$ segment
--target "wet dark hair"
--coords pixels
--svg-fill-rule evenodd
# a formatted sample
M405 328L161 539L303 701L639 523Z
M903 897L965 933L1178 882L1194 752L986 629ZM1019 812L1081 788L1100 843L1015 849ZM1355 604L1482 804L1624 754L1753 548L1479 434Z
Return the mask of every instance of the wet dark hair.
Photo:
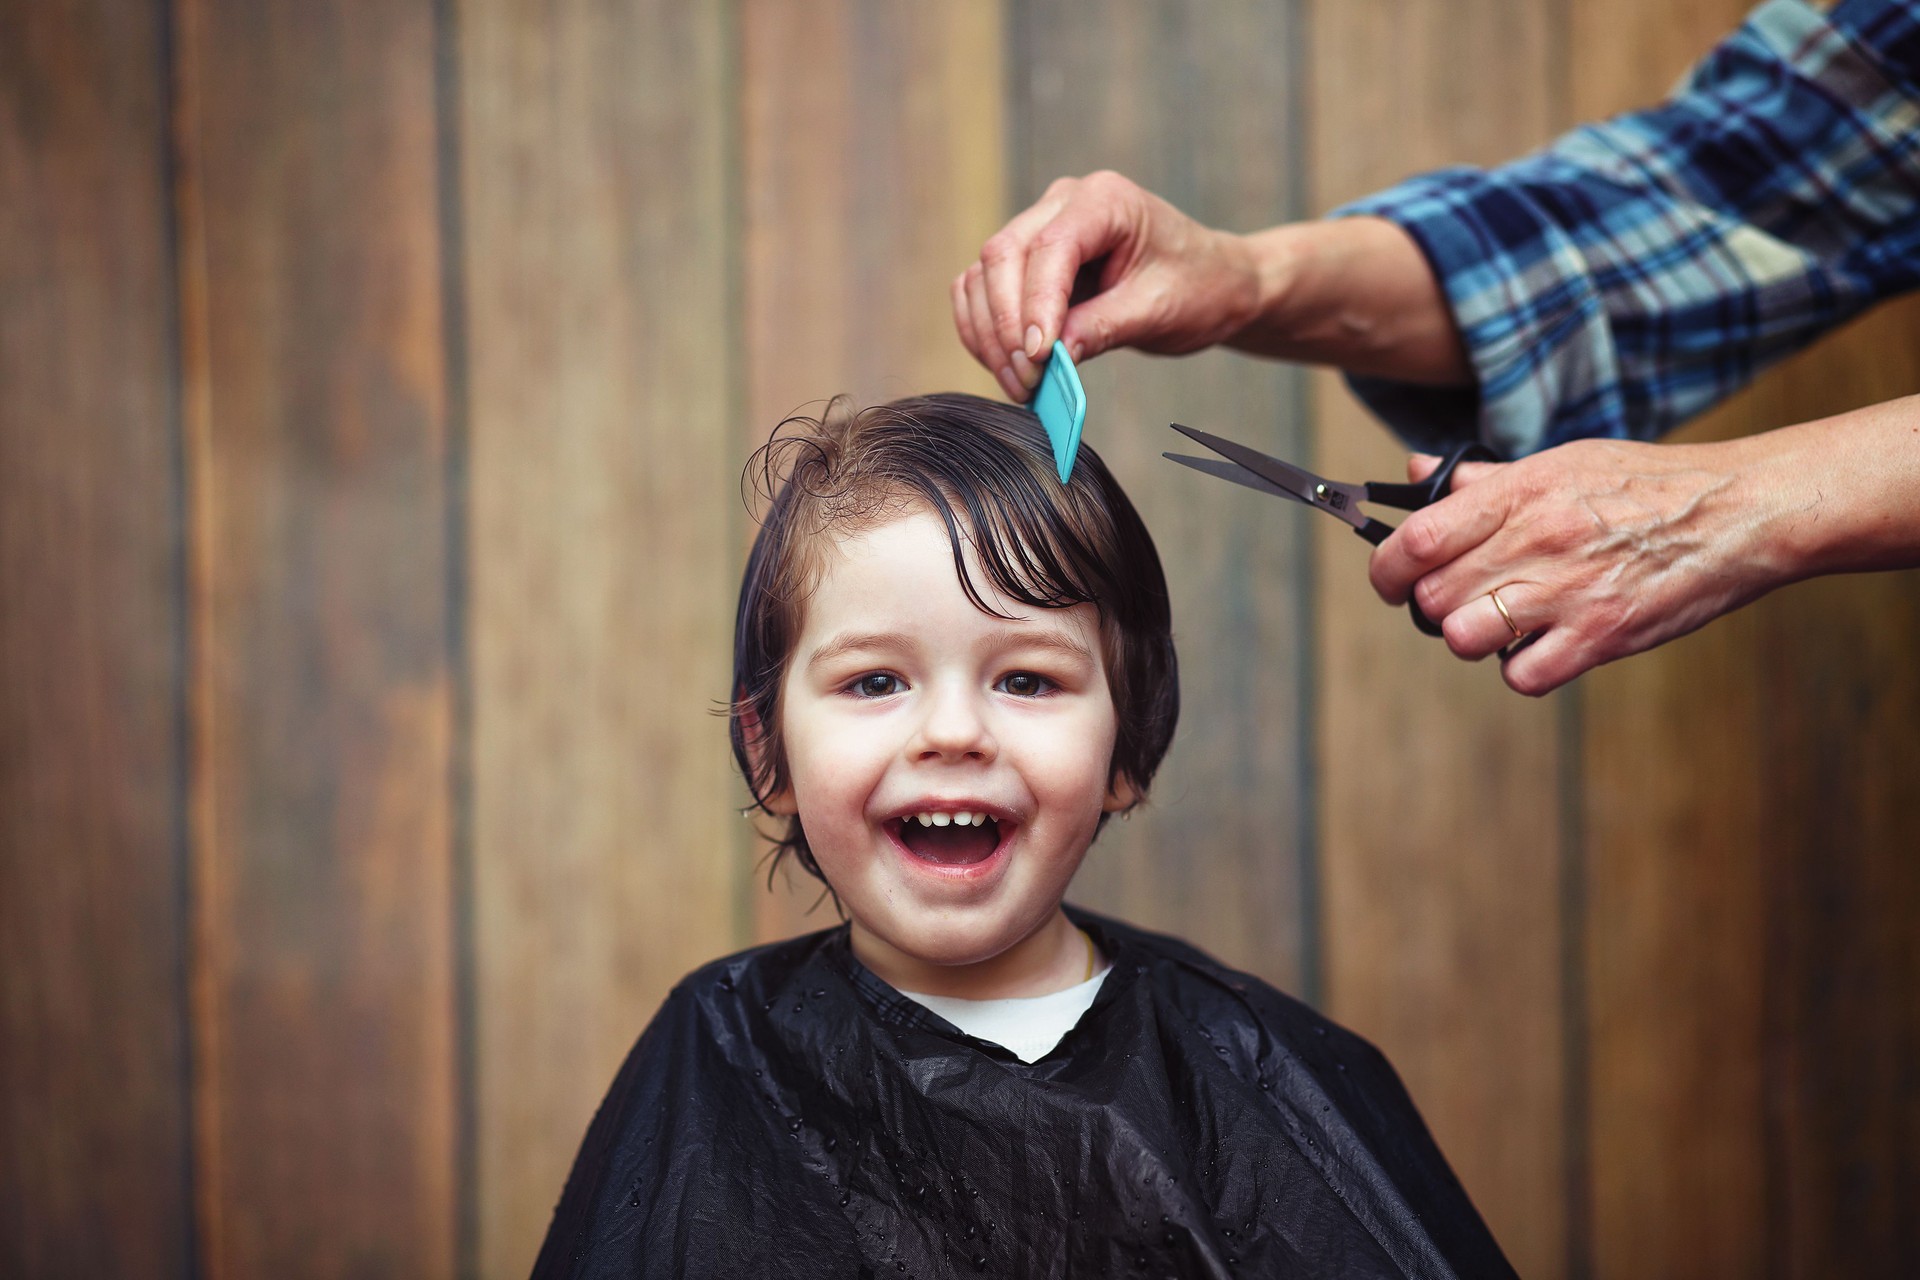
M780 729L780 693L807 602L823 568L826 532L852 533L919 508L935 512L946 526L961 587L977 608L995 615L969 574L962 543L970 541L988 581L1004 596L1039 609L1096 605L1108 679L1118 723L1109 783L1124 779L1142 799L1171 741L1178 715L1178 681L1167 588L1155 546L1129 499L1093 449L1083 444L1067 485L1061 486L1048 437L1035 415L1023 408L957 392L908 398L858 411L845 398L835 398L818 418L795 416L783 421L745 467L742 490L761 523L742 581L736 621L730 733L734 754L761 811L790 784ZM789 854L808 872L824 881L796 815L776 841L769 876Z

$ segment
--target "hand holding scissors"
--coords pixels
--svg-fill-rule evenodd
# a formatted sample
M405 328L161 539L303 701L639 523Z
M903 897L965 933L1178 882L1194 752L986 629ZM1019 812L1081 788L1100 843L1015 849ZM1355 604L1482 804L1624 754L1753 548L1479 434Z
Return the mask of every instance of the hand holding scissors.
M1162 456L1207 474L1323 510L1348 524L1360 536L1377 547L1395 528L1359 510L1362 502L1415 511L1430 505L1449 494L1455 470L1461 462L1499 461L1497 455L1483 445L1472 443L1456 446L1426 480L1418 483L1334 482L1230 440L1175 423L1172 428L1219 454L1229 461L1166 453ZM1441 628L1410 598L1409 607L1415 625L1426 635L1441 636Z

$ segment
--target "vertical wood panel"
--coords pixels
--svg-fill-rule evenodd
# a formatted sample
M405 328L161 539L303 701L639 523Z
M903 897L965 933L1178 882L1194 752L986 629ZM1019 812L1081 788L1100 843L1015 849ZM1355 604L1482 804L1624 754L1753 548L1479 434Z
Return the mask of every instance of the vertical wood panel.
M451 641L467 629L474 964L472 1261L487 1276L523 1273L593 1101L669 982L729 944L829 923L800 894L741 897L748 843L718 719L744 526L731 497L740 459L783 414L840 390L869 401L949 386L996 394L951 336L945 282L1054 175L1117 166L1208 221L1246 229L1318 209L1440 162L1503 160L1576 120L1649 101L1744 12L1747 0L1362 0L1312 6L1308 51L1298 5L1183 6L1128 0L1096 23L1050 0L910 6L878 0L741 0L734 10L656 0L451 3L462 261L470 498L460 551L447 545L447 410L432 2L175 0L180 260L168 260L166 8L63 1L0 7L0 1178L0 1273L189 1274L331 1274L446 1275L457 1267ZM1507 694L1491 666L1465 668L1373 599L1352 537L1155 460L1175 416L1296 456L1309 442L1298 374L1224 354L1165 364L1116 354L1089 365L1090 435L1141 503L1173 578L1185 671L1186 723L1147 813L1102 838L1075 894L1314 994L1388 1050L1523 1275L1581 1270L1584 1211L1598 1275L1905 1275L1920 1266L1920 932L1909 796L1920 762L1920 574L1808 583L1579 684L1580 883L1560 882L1558 709ZM1920 307L1903 304L1803 356L1682 438L1705 439L1793 422L1920 389ZM1313 382L1315 457L1331 475L1393 477L1404 455L1328 378ZM1562 990L1562 898L1579 904L1585 993ZM187 855L194 866L191 1056L182 999ZM1585 1001L1590 1062L1564 1062L1563 1001ZM1565 1133L1567 1073L1591 1081L1587 1132ZM176 375L185 398L185 495L173 431ZM191 823L180 729L191 688ZM177 266L184 370L170 370ZM1314 917L1314 812L1325 914Z
M1920 1258L1910 1207L1920 1195L1920 1089L1911 1070L1920 1049L1920 952L1911 923L1920 912L1920 876L1901 802L1920 766L1920 698L1910 657L1920 644L1920 574L1831 579L1790 588L1675 644L1592 674L1586 725L1595 1259L1597 1275L1908 1275ZM1800 356L1678 439L1705 439L1803 421L1920 389L1920 308L1905 302Z
M183 1277L189 1258L182 889L180 554L165 147L164 10L159 6L70 2L0 7L0 983L0 1274Z
M454 1261L454 1052L450 914L444 380L436 187L433 24L429 4L183 0L179 28L186 379L194 512L197 1135L206 1260L211 1275L448 1274Z
M476 1042L478 1271L492 1277L526 1274L585 1126L622 1056L673 982L690 968L735 946L736 882L745 841L723 721L711 714L728 685L739 437L732 422L739 350L729 323L730 29L720 6L574 0L545 6L476 0L460 5L461 159L470 345L470 623Z
M1763 1064L1766 847L1772 838L1758 747L1765 731L1760 612L1749 609L1675 643L1582 677L1584 969L1587 979L1592 1266L1601 1277L1762 1275L1772 1250L1767 1218ZM1584 120L1650 104L1662 96L1690 63L1741 20L1746 0L1575 2L1570 7L1570 115ZM1742 396L1674 438L1698 442L1763 428L1763 394Z
M1762 732L1762 687L1756 671L1758 613L1748 610L1660 650L1584 676L1586 915L1584 933L1589 991L1590 1169L1595 1273L1603 1276L1764 1274L1768 1251L1761 1075L1766 827L1761 775L1753 754ZM1720 423L1745 415L1735 408Z
M1920 1268L1920 1023L1920 847L1913 822L1915 786L1920 770L1920 571L1802 583L1759 605L1763 660L1755 673L1764 697L1759 755L1766 799L1768 928L1764 983L1767 994L1768 1220L1776 1267L1786 1276L1908 1276ZM1920 300L1907 299L1793 361L1760 388L1766 424L1798 422L1920 391Z
M743 0L739 6L743 148L745 349L748 393L738 461L785 416L845 391L863 405L947 388L998 394L953 335L946 286L1002 220L1000 8L996 0L922 6L875 0ZM751 899L757 936L771 938L835 923L828 907L806 913L821 891L811 878L799 872L769 895L755 872Z
M1324 520L1318 533L1321 775L1327 989L1330 1012L1375 1040L1394 1061L1459 1175L1521 1275L1547 1277L1566 1269L1565 1160L1557 699L1529 702L1506 690L1493 663L1467 666L1376 599L1366 580L1366 547ZM1546 139L1554 131L1552 5L1528 0L1346 1L1313 7L1312 198L1320 210L1428 168L1455 162L1496 163ZM1322 473L1346 479L1403 477L1406 453L1329 376L1317 379L1317 455Z
M1227 960L1295 990L1312 981L1304 745L1305 569L1303 510L1191 474L1158 457L1177 440L1166 426L1176 420L1231 436L1283 456L1301 456L1305 436L1299 372L1221 352L1168 362L1117 352L1083 369L1089 404L1086 440L1108 461L1152 529L1170 580L1182 673L1183 724L1146 808L1128 824L1110 824L1074 884L1074 900L1186 937ZM1096 23L1077 5L1024 0L1010 29L1012 104L1010 213L1034 201L1054 178L1116 168L1204 222L1246 231L1273 224L1298 211L1293 70L1301 56L1297 5L1185 6L1142 0L1107 6Z

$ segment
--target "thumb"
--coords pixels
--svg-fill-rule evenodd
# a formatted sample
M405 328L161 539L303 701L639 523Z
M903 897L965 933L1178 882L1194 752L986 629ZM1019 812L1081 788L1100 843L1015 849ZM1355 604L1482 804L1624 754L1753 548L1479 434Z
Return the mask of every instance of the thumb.
M1407 466L1408 478L1410 482L1417 483L1424 481L1438 468L1442 460L1439 456L1418 452L1409 455Z
M1132 342L1140 336L1145 321L1145 307L1137 298L1139 291L1132 281L1123 278L1110 288L1071 308L1067 313L1060 336L1076 362Z

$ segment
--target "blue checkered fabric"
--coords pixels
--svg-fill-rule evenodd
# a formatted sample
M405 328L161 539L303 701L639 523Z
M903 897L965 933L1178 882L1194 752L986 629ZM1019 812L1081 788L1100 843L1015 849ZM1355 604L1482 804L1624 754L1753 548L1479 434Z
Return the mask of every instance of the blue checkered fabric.
M1444 392L1376 379L1350 379L1360 397L1410 443L1431 449L1475 437L1511 457L1580 437L1652 438L1728 396L1762 369L1878 301L1920 285L1920 0L1846 0L1825 10L1800 0L1770 0L1692 70L1667 102L1576 130L1537 153L1491 171L1461 166L1421 176L1335 212L1383 216L1405 227L1425 251L1444 287L1479 381L1476 391Z

